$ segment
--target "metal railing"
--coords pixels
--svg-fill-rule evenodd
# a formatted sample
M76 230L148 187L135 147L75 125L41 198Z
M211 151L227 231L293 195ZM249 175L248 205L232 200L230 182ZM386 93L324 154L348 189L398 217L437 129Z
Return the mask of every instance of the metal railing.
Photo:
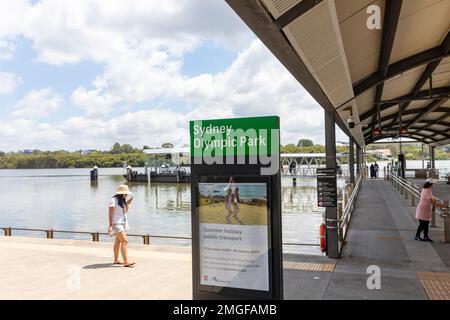
M354 210L357 198L363 178L361 174L357 179L354 185L352 184L349 185L344 192L343 198L338 204L338 216L337 225L339 241L339 250L341 251L346 237L349 226Z
M23 228L7 227L0 227L4 232L4 236L10 237L13 235L12 231L38 232L42 232L46 234L46 239L54 239L54 233L68 234L91 235L93 242L100 242L100 236L108 236L108 233L100 232L76 231L49 229ZM192 240L192 237L172 236L161 235L139 234L127 234L127 237L141 237L144 245L150 245L151 238L161 239L180 240ZM303 243L287 242L282 245L295 246L321 246L317 243Z
M332 229L337 230L338 234L339 246L339 251L341 251L344 245L344 241L346 237L349 226L355 207L356 202L360 189L363 178L363 176L361 173L354 184L349 184L344 191L342 199L338 202L337 207L337 211L338 219L326 219L326 229Z
M421 188L412 182L405 179L390 171L387 178L392 183L393 187L399 191L401 195L404 195L405 199L411 198L411 206L415 206L419 200L421 195ZM437 200L447 205L443 208L433 206L432 219L429 227L437 227L436 220L436 215L439 215L444 221L444 243L450 243L450 210L448 207L448 201L443 201L436 197Z
M76 231L49 229L22 228L4 227L0 227L4 232L4 236L12 236L12 231L40 232L44 232L47 239L54 239L54 234L57 233L68 234L91 235L92 241L96 242L100 242L100 236L108 236L108 233L100 232ZM127 234L128 237L141 237L144 245L150 245L150 239L153 238L171 239L178 240L191 240L191 237L173 236L158 235L142 234Z

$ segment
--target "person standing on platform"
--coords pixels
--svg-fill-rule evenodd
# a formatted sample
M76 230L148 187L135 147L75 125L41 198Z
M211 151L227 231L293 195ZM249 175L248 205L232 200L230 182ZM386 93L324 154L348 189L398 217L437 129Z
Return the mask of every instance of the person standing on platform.
M375 162L374 167L375 178L379 178L379 164L378 166L377 162Z
M108 232L111 236L115 234L114 251L114 264L124 265L124 267L134 267L135 263L128 260L127 244L128 244L127 236L126 232L129 228L127 213L133 199L127 185L120 185L110 202L109 209L109 225ZM119 261L119 252L122 254L123 262Z
M226 220L227 224L230 224L231 222L230 218L233 213L233 199L234 197L232 193L232 189L230 188L229 187L226 191L226 194L224 199L224 203L227 214L226 215Z
M420 241L433 242L429 237L429 224L432 219L433 211L433 206L442 206L437 201L437 200L432 193L433 185L436 181L430 178L426 180L426 181L421 192L420 200L416 209L416 217L419 221L419 225L417 229L416 235L414 239ZM420 236L423 231L424 236L422 239Z
M375 178L375 171L374 166L372 163L370 166L370 177L371 179Z

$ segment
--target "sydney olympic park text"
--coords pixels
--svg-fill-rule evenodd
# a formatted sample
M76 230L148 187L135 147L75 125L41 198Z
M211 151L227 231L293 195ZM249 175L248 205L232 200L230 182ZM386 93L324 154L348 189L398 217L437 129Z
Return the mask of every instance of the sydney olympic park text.
M245 130L241 129L234 129L230 126L214 127L199 128L194 124L192 141L193 149L194 164L202 164L211 165L218 164L237 165L256 164L261 165L261 175L272 175L277 173L279 169L279 129L249 129Z

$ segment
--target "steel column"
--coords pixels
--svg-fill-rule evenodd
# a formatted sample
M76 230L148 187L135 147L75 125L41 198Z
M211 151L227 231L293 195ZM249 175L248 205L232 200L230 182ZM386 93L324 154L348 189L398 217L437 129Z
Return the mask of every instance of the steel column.
M437 168L435 166L435 146L430 146L430 150L431 168L433 169Z
M350 183L354 184L355 183L355 179L354 160L354 143L352 138L350 138L349 141L349 160L350 178Z
M326 238L327 248L327 256L331 258L338 258L340 254L339 249L339 233L337 219L338 221L337 208L336 206L334 207L327 207L325 211L326 224L327 228ZM336 169L336 148L335 125L335 119L336 117L334 112L329 112L325 111L325 143L326 163L326 167L330 169Z
M360 144L356 144L356 164L357 164L356 168L356 172L358 176L361 174L361 149L359 145Z

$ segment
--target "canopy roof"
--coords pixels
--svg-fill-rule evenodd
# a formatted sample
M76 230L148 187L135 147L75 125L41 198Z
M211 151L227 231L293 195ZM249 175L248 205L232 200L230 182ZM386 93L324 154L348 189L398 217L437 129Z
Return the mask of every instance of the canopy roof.
M407 129L408 133L402 135L432 145L450 144L450 0L357 0L226 0L241 18L325 110L338 112L337 124L362 146L383 138L397 136L400 128ZM379 7L381 28L370 28L368 24L376 14ZM346 123L351 111L355 120L356 128L348 129ZM381 129L381 135L374 135L374 128Z

